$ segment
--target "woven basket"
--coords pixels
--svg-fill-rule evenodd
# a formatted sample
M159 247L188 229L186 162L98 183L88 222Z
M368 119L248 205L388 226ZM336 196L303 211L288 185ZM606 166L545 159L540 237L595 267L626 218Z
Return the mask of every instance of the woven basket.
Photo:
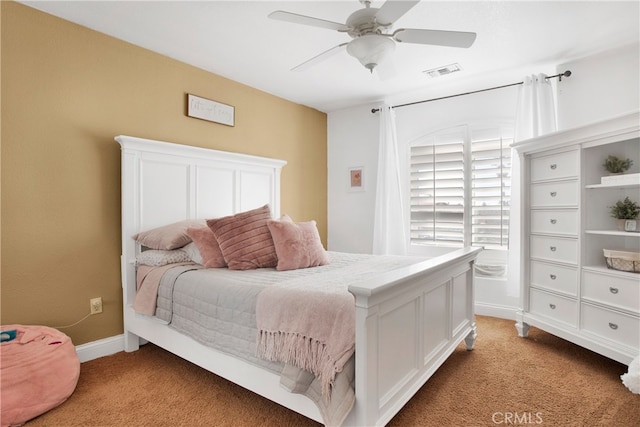
M640 273L640 253L632 252L619 251L603 249L606 264L609 269L638 273Z

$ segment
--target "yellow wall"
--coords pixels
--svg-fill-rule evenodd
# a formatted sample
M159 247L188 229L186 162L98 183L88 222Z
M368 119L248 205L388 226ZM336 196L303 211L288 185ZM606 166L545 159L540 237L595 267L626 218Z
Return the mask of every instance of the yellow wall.
M13 323L57 326L73 323L89 312L89 298L102 296L105 313L92 316L78 325L64 330L77 345L122 333L120 267L120 147L112 138L121 134L283 159L288 162L282 173L282 211L299 221L316 219L322 239L326 242L327 206L326 114L282 99L18 4L2 1L1 6L1 201L2 213L1 320L4 325ZM236 126L230 127L185 116L186 92L235 106Z

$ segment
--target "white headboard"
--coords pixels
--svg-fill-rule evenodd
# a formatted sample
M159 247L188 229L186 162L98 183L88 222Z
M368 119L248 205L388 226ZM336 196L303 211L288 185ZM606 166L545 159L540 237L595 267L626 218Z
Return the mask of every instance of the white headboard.
M140 249L131 237L138 232L186 219L214 218L248 210L269 204L274 217L280 217L280 172L286 161L152 140L121 135L114 138L121 145L122 155L121 185L122 189L122 276L125 304L132 303L135 292L135 258Z

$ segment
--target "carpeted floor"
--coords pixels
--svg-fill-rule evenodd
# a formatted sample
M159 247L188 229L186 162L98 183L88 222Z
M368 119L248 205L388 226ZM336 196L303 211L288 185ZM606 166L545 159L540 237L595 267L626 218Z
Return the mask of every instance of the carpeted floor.
M640 395L631 393L620 381L620 375L628 371L625 366L534 328L527 339L518 338L513 321L479 316L477 320L479 334L475 349L469 352L461 345L427 383L388 425L391 426L502 426L517 425L568 426L606 426L625 427L640 426ZM27 423L27 427L119 426L314 426L318 424L197 367L153 345L147 345L133 353L121 353L82 364L79 382L75 392L64 404Z

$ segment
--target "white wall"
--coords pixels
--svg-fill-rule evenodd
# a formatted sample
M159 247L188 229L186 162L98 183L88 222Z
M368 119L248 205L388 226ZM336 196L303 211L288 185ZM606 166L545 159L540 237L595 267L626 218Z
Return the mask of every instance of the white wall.
M328 250L358 253L371 253L373 242L373 212L375 200L375 178L377 166L379 130L378 125L378 116L371 113L373 105L369 105L340 111L328 114L328 246ZM364 191L350 191L348 170L352 167L364 167Z
M559 73L565 70L571 70L573 74L570 78L564 79L558 87L557 101L558 107L558 130L563 130L617 116L640 109L640 44L634 44L578 60L567 62L558 66Z

